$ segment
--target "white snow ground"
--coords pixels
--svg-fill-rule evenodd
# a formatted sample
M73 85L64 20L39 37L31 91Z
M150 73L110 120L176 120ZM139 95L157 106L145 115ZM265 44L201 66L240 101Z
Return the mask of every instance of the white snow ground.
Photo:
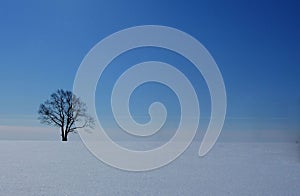
M218 143L210 153L203 158L198 157L197 152L200 144L195 141L183 155L170 164L162 168L148 172L125 172L106 165L93 156L80 141L76 141L65 143L50 141L0 141L0 195L119 195L300 195L300 145L295 143Z

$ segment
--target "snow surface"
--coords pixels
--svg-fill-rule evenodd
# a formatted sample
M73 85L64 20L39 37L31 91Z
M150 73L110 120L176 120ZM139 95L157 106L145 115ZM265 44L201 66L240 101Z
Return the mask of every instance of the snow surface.
M66 143L50 141L0 141L0 195L128 195L300 195L300 145L295 143L218 143L209 154L201 158L197 154L200 143L194 142L183 155L170 164L162 168L147 172L126 172L111 167L101 162L90 153L80 141L75 141Z

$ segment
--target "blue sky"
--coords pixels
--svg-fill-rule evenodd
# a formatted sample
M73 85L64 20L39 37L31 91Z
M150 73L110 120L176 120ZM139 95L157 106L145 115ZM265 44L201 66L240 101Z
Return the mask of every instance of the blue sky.
M225 1L221 2L205 1L66 1L0 1L0 88L1 92L0 101L0 126L39 126L37 119L37 111L39 104L58 88L72 89L74 77L82 60L89 50L99 41L109 35L122 29L138 25L152 24L169 26L180 29L198 39L210 52L221 70L227 90L228 102L227 119L223 129L248 130L283 130L300 131L300 29L300 3L296 1ZM132 57L137 56L143 60L167 57L166 61L175 63L179 61L171 53L159 52L147 49L133 52L140 55L128 54L123 63L134 62ZM160 90L150 90L155 84L145 87L150 92L164 92L160 98L168 100L170 111L174 110L173 121L177 119L176 106L176 98L162 86L156 86ZM204 117L209 115L205 85L201 84L196 92L203 97L204 102L201 106L204 110ZM104 120L106 115L105 105L97 102L99 113L103 112ZM109 83L116 75L118 68L107 73ZM102 93L101 86L105 81L99 84L97 99L101 100ZM201 76L191 75L191 80L201 82ZM137 91L135 95L137 100L143 93ZM143 111L136 110L137 115L144 115ZM183 68L188 74L194 71ZM148 102L157 98L155 94Z

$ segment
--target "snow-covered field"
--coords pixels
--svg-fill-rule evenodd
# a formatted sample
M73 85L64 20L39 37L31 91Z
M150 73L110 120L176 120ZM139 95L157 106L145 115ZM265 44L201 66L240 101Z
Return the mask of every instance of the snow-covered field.
M148 172L127 172L115 169L102 163L91 154L80 141L76 141L65 143L50 141L0 141L0 195L128 195L300 195L300 145L295 143L218 143L210 153L203 158L197 156L199 143L194 142L183 155L170 164L162 168Z

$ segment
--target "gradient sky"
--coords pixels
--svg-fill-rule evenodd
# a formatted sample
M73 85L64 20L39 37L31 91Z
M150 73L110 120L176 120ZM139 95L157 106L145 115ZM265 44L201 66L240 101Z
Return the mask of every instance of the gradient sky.
M227 119L224 126L224 130L272 130L276 131L280 130L300 132L300 1L224 1L220 2L210 1L69 1L54 0L56 1L0 1L0 8L0 112L0 127L31 127L40 126L37 120L37 110L40 103L47 99L52 92L59 88L71 90L76 72L82 60L89 50L100 40L113 33L128 27L151 24L168 26L180 29L198 39L209 51L217 63L223 76L227 91L228 104ZM169 52L147 48L134 51L114 62L111 69L107 71L107 80L99 83L97 93L97 100L108 99L100 85L111 83L121 70L116 67L120 63L134 63L144 60L164 60L171 63L185 63ZM160 96L152 95L146 103L161 98L165 101L174 117L171 122L177 119L176 97L163 86L155 84L149 84L145 91L152 93L157 91ZM205 101L209 99L204 83L196 88L198 95L203 96L204 117L209 115L208 107ZM103 112L103 119L109 119L109 108L104 108L109 104L97 103L99 113ZM201 76L193 75L193 69L183 68L192 81L203 83ZM147 110L143 109L147 104L141 103L136 111L136 116L143 116ZM139 100L143 91L137 90L132 99ZM150 90L156 86L159 90ZM139 60L131 60L138 56ZM143 122L148 119L138 119Z

